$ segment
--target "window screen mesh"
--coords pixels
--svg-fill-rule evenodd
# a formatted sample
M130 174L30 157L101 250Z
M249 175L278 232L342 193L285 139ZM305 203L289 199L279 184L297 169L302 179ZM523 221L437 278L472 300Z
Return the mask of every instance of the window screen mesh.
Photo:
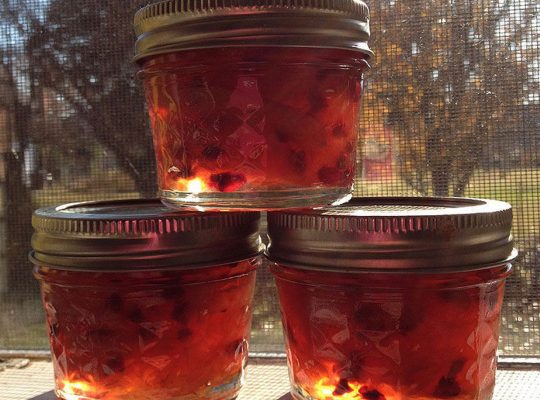
M500 350L506 355L540 356L540 7L535 0L432 0L384 0L368 2L372 12L372 47L376 55L366 77L356 195L448 195L491 198L509 201L515 208L514 235L520 254L508 283ZM30 218L33 208L71 201L153 196L155 192L154 159L141 89L132 60L134 37L130 26L134 12L148 1L3 0L0 4L0 301L0 349L46 349L47 343L37 285L31 275L27 254L31 232ZM252 349L257 352L282 352L279 312L271 276L265 268L258 275Z

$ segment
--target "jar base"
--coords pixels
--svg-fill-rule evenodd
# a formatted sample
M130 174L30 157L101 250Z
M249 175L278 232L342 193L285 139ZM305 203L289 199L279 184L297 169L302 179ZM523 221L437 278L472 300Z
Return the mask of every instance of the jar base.
M93 397L89 397L82 395L77 395L66 393L58 389L53 392L58 400L96 400L101 399L101 397L97 398ZM238 390L234 394L226 395L223 397L205 397L205 399L212 400L236 400L238 397ZM191 394L187 396L175 397L167 397L166 400L197 400L200 398ZM153 400L157 398L152 396L148 397L145 396L140 398L142 400ZM139 397L132 397L135 396L131 393L125 398L131 400L135 399L139 399Z
M117 400L197 400L201 399L210 400L236 400L244 384L244 369L238 375L234 376L232 380L216 387L210 388L201 392L177 395L173 392L161 389L149 389L131 390L122 395L122 393L112 394L106 391L99 393L94 392L91 396L81 393L70 393L58 388L54 390L57 400L97 400L105 398L109 398Z
M287 191L278 190L265 192L242 192L214 193L208 192L196 194L188 192L165 190L160 191L161 202L169 207L183 210L192 208L201 211L236 210L243 210L260 211L293 208L311 208L330 205L334 206L342 204L352 199L351 189L333 188L315 189L307 188Z
M488 388L475 395L467 394L459 395L451 398L458 400L493 400L494 384ZM312 396L299 386L295 384L292 384L290 393L292 399L297 400L321 400L321 398ZM406 396L398 396L395 400L402 400L418 398L420 400L429 400L427 399L437 400L440 398L436 397L431 398L423 396L410 398Z

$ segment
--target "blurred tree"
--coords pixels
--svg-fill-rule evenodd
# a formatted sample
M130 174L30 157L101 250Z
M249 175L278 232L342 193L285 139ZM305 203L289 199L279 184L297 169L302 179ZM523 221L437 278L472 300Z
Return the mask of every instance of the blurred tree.
M399 154L397 167L403 180L419 193L443 196L463 194L472 175L485 154L487 145L494 147L488 151L491 157L511 151L513 145L507 138L515 137L507 134L519 128L520 112L533 82L528 73L538 55L526 45L539 38L534 25L539 12L537 0L512 1L445 0L424 1L420 0L383 0L371 3L373 39L369 42L376 54L364 99L364 130L383 123L392 128Z
M27 43L29 55L36 64L36 78L41 86L53 91L68 107L64 112L64 117L75 117L81 125L80 136L90 135L113 153L120 167L133 178L138 191L146 197L155 195L155 174L153 150L140 85L133 78L136 68L132 63L134 40L131 21L140 1L118 2L92 0L82 3L65 0L53 0L48 7L43 22L35 25ZM40 141L57 144L63 140L63 130L49 129L46 135L40 135Z
M60 154L69 148L80 154L83 146L95 141L114 155L120 168L132 178L140 194L146 197L155 195L156 182L153 151L140 86L133 78L136 68L131 61L134 38L131 26L132 17L142 1L118 2L91 0L82 3L65 0L53 0L48 2L0 0L0 30L2 37L0 48L0 112L6 119L8 145L5 151L6 187L4 210L9 238L7 243L8 288L11 294L28 294L29 288L36 287L27 258L32 231L29 227L32 209L30 188L25 183L25 153L34 142L43 155ZM88 162L87 158L80 158L81 163ZM80 128L74 130L74 120Z
M0 30L3 38L0 42L0 110L1 142L3 173L0 179L2 184L1 213L0 218L1 230L5 235L5 257L0 268L7 268L6 283L7 293L20 295L37 290L37 284L32 277L30 265L28 261L28 252L30 245L31 230L29 227L32 211L30 188L24 183L25 153L30 143L30 118L33 102L36 96L36 87L32 78L33 69L26 50L23 45L25 32L19 19L11 22L5 18L10 2L4 0L0 5Z
M373 39L369 42L377 54L365 97L365 123L384 124L392 128L399 153L399 171L405 182L422 194L462 195L488 146L495 146L488 154L509 151L508 140L494 140L517 127L522 119L519 110L536 80L529 78L537 47L526 45L539 38L532 28L538 15L537 0L436 0L429 2L418 0L382 0L371 3ZM132 79L136 68L131 61L134 39L131 26L133 14L146 0L115 1L97 0L74 2L68 0L32 1L0 0L0 22L3 32L10 33L2 52L2 106L10 116L11 151L6 152L7 211L11 253L9 264L13 270L12 282L24 282L18 257L25 257L29 230L21 226L28 224L30 209L30 191L23 183L24 153L32 140L47 152L62 151L61 147L85 146L94 139L113 153L120 167L132 177L141 195L148 196L155 194L154 160L140 85ZM81 129L72 129L76 120Z

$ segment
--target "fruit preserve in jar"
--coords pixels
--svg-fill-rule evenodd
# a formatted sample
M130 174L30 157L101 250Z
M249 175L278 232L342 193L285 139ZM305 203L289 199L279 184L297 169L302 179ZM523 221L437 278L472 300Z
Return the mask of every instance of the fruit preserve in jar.
M34 232L31 258L35 265L34 274L40 282L48 329L53 363L56 395L63 400L192 400L196 399L227 400L236 398L243 383L248 346L256 268L259 264L258 212L213 213L171 212L157 200L124 201L74 204L37 210L33 217Z
M505 280L511 269L510 261L515 256L510 232L512 215L510 205L498 201L457 198L364 198L336 208L292 212L271 212L268 218L269 244L268 255L274 262L271 268L277 282L293 395L297 400L432 400L436 399L491 400L494 388L500 316Z
M307 1L300 3L242 0L220 4L167 1L148 5L137 13L134 24L137 32L136 60L140 64L153 136L160 192L163 203L173 207L196 206L208 209L249 208L265 209L336 204L350 199L355 172L362 76L371 53L367 45L369 34L369 10L363 2L356 0L342 0L325 3Z

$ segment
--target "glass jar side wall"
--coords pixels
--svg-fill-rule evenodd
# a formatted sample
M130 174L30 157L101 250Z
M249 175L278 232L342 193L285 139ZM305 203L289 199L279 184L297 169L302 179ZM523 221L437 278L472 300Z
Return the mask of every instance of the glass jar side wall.
M233 264L190 270L152 271L107 273L62 271L38 265L35 272L41 283L43 303L45 307L55 375L56 393L61 398L69 399L75 396L91 399L103 398L120 399L192 399L194 395L214 400L231 399L237 395L243 383L244 367L246 363L255 279L255 269L261 262L256 258Z
M311 48L224 48L186 51L147 59L140 74L143 79L156 152L159 184L163 200L172 206L187 202L209 207L229 204L234 208L271 208L292 206L323 205L341 201L350 196L355 172L362 71L368 66L363 55L352 51Z
M509 265L495 267L489 270L451 274L416 275L408 274L336 273L299 270L274 264L272 271L276 276L294 397L298 399L352 399L361 398L388 399L430 399L449 398L473 400L489 400L493 392L500 317L504 288L504 280L510 269Z

